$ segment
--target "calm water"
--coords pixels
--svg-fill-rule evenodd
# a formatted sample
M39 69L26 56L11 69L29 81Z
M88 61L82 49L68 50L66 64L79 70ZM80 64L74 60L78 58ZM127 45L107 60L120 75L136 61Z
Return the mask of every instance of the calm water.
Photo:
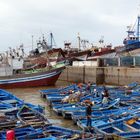
M47 117L50 121L50 122L55 124L58 125L73 129L78 129L78 127L74 125L73 124L72 120L68 120L64 119L63 118L62 116L58 116L52 111L50 107L47 106L47 102L40 97L40 95L39 90L51 88L55 88L65 86L70 84L70 83L59 81L58 81L55 86L49 87L46 86L42 87L26 88L21 88L9 89L7 90L13 93L13 94L27 102L37 105L41 105L45 107L45 113Z

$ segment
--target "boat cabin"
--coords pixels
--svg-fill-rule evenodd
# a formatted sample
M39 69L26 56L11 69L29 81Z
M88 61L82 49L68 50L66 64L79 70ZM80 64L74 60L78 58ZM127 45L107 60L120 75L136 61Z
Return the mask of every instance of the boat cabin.
M123 44L126 45L127 45L139 42L139 37L138 37L134 35L134 31L127 31L128 35L127 38L124 39Z

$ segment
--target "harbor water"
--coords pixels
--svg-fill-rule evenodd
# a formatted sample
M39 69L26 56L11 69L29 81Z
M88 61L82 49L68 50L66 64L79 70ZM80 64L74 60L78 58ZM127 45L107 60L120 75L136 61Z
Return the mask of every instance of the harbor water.
M69 85L71 83L60 81L58 81L55 86L49 86L51 87L47 86L40 87L24 88L20 88L8 89L8 91L12 93L18 97L22 99L26 102L28 102L36 105L40 105L44 107L45 107L45 114L46 116L50 121L52 123L55 125L63 126L64 127L74 129L78 129L78 127L77 126L73 124L72 120L63 119L63 117L61 116L57 116L48 105L46 101L40 97L39 89L40 90L52 88L57 88Z

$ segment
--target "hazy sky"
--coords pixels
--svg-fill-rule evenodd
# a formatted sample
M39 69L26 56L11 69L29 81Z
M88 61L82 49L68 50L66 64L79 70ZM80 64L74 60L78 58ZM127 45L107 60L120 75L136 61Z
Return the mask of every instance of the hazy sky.
M64 40L68 40L72 42L76 42L78 31L80 34L81 38L89 40L91 42L96 42L103 36L106 43L111 43L114 45L118 45L122 44L122 40L126 35L126 26L130 25L135 23L137 16L140 12L140 7L139 9L140 1L138 0L0 0L0 51L4 51L8 49L9 46L13 47L19 46L22 42L26 48L31 48L32 40L32 35L34 35L34 45L36 44L36 40L43 34L47 37L50 32L53 32L54 37L56 43L58 47L63 47Z

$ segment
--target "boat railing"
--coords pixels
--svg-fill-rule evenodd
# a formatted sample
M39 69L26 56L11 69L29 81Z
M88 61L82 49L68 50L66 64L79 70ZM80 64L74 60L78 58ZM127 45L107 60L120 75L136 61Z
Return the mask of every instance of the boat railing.
M63 64L59 65L57 65L50 67L40 68L36 69L32 68L34 69L29 69L21 70L21 73L19 74L31 74L40 72L44 72L50 70L54 70L58 68L65 67L65 65ZM17 72L16 74L18 74Z

